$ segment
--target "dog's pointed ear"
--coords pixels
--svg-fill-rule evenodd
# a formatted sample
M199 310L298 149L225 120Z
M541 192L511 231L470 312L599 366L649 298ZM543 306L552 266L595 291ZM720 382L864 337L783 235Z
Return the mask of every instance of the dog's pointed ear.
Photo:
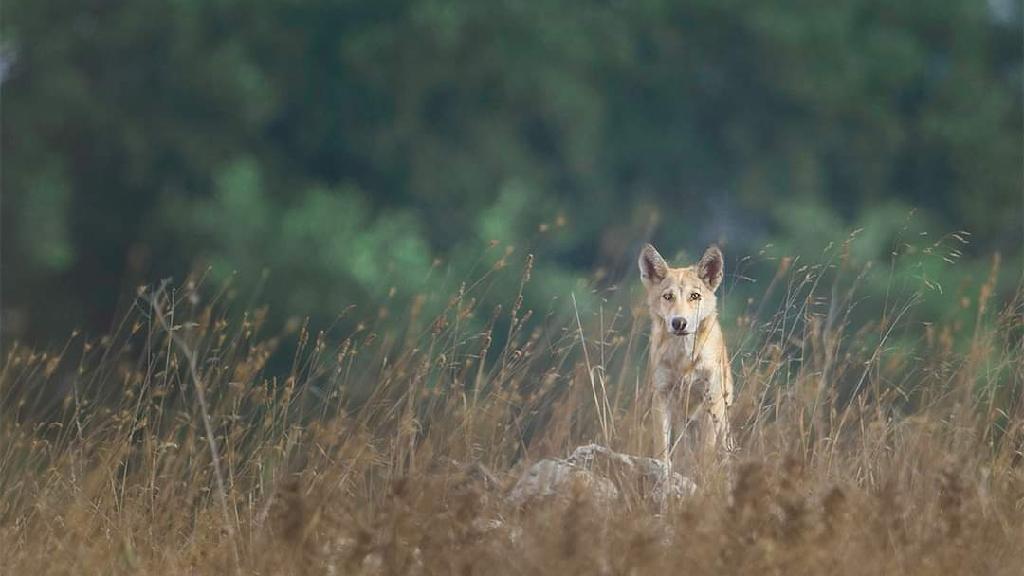
M668 270L668 265L664 259L651 244L646 244L639 255L638 263L643 284L647 286L659 283L667 276Z
M713 292L717 290L722 281L724 270L724 259L721 250L715 245L711 245L706 250L704 254L696 266L698 275Z

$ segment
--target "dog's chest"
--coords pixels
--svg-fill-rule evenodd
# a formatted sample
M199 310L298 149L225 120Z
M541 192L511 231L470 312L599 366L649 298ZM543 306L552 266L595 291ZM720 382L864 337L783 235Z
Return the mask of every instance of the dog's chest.
M707 379L699 368L699 358L694 355L692 342L678 341L680 342L662 343L663 347L658 352L653 375L655 390L660 393L672 396L690 395L703 396L707 385Z

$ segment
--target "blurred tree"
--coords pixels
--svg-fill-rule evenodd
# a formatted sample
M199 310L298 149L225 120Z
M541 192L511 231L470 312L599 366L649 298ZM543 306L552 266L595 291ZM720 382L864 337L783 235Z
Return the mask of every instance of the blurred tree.
M284 311L332 314L347 301L372 302L382 298L368 280L384 258L410 271L408 294L427 286L435 256L467 271L488 238L547 251L545 261L567 268L547 290L564 291L574 273L601 263L631 271L634 244L655 225L662 244L694 249L708 240L726 240L736 253L788 234L799 251L873 215L891 222L892 211L915 205L937 229L973 230L976 254L999 249L1018 259L1021 253L1022 62L1020 5L962 0L893 3L874 0L738 2L734 0L591 2L352 1L74 2L67 0L13 0L6 5L3 32L3 186L4 308L23 311L23 335L63 334L71 322L102 330L131 284L185 271L196 258L252 276L269 266L288 281L269 296ZM568 222L553 234L537 234L538 223Z

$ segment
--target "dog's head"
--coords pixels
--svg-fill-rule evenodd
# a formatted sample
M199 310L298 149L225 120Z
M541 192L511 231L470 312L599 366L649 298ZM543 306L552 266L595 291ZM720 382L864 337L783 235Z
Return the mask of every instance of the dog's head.
M717 302L715 292L721 283L724 269L723 255L717 246L710 246L698 262L688 267L671 268L654 247L647 243L640 254L638 262L642 281L647 293L649 309L653 319L660 319L665 330L672 335L683 336L695 333L702 321L717 310Z

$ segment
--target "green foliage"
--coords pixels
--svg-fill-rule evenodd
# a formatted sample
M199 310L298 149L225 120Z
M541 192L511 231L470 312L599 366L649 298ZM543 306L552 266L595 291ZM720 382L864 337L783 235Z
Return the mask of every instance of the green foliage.
M74 260L74 248L68 239L68 228L70 197L69 185L60 171L51 169L37 174L27 188L34 199L23 206L23 217L19 223L20 235L27 237L31 235L32 240L25 243L28 250L27 260L46 272L57 273L65 271Z
M399 284L406 290L423 290L432 267L430 252L413 215L407 211L395 209L375 216L363 195L354 185L332 189L314 187L306 189L285 203L267 194L258 165L250 159L237 159L219 172L212 197L189 202L168 198L160 211L166 218L164 224L171 233L180 233L182 243L192 242L193 255L208 260L214 280L224 280L238 269L250 277L263 268L287 280L287 291L279 295L289 311L307 314L338 312L355 301L374 301L386 296L389 286Z
M14 0L4 7L3 204L6 306L28 320L8 333L40 336L63 333L70 322L103 329L126 287L186 271L197 261L209 263L215 276L238 275L249 282L268 268L273 309L328 318L349 304L381 305L394 285L403 299L454 287L482 261L502 256L485 251L491 239L516 249L514 260L538 252L543 280L530 287L542 301L586 293L578 281L584 272L604 267L606 282L616 282L631 272L638 242L652 236L663 246L693 254L709 241L725 242L729 258L755 253L768 242L787 255L809 257L861 227L856 259L887 262L901 235L970 230L966 261L1001 251L1013 277L1021 257L1021 8L968 0L896 4L862 0L821 3L709 1L480 3L461 0L400 2L152 2L87 5L66 0Z

